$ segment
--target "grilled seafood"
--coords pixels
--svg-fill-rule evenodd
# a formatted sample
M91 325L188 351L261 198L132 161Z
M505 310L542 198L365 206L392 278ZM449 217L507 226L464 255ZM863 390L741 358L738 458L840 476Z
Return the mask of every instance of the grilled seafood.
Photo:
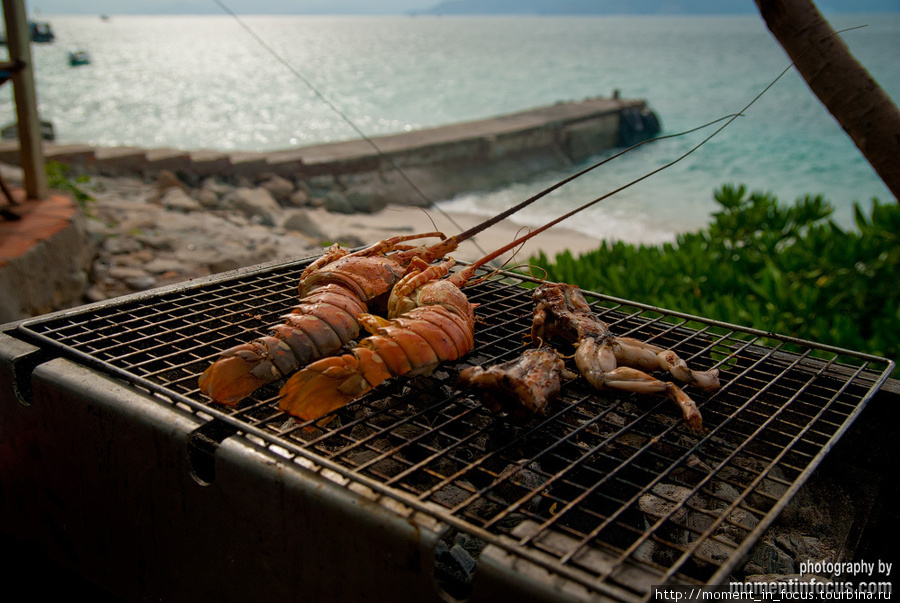
M452 260L443 263L433 273L427 270L424 263L408 272L392 291L388 320L372 314L363 314L357 317L360 324L372 334L349 353L336 358L322 358L296 373L282 386L279 409L306 420L315 419L350 402L392 376L426 374L435 368L439 362L458 359L472 350L474 337L474 306L469 303L460 289L479 267L544 231L640 180L640 178L610 193L605 194L542 225L443 280L438 277L449 272ZM582 171L476 227L481 230L603 162ZM470 230L441 244L446 253L452 250L448 245L469 235Z
M200 390L216 402L233 406L261 386L290 374L311 361L333 353L358 336L360 329L357 316L366 312L384 298L414 260L433 261L456 247L461 238L445 239L440 232L392 237L353 253L335 244L320 258L303 271L299 285L300 303L283 317L284 322L271 328L270 334L226 350L199 378ZM401 245L406 241L427 237L439 237L443 240L433 245L411 248Z
M305 420L316 419L351 402L384 381L394 376L428 374L441 362L455 360L471 351L474 346L475 305L470 303L460 289L474 271L474 264L444 279L454 264L452 259L430 266L418 261L394 288L389 301L389 320L370 314L360 315L359 322L372 334L346 354L320 359L294 374L281 389L280 410Z
M315 419L352 401L392 376L428 374L441 362L455 360L468 353L474 346L474 305L469 302L461 290L478 268L563 220L602 200L604 196L585 204L531 231L444 279L454 264L452 259L432 267L417 258L391 292L388 304L388 320L373 314L361 314L356 319L371 335L348 353L338 357L320 359L293 375L281 389L279 409L306 420ZM532 201L527 201L503 213L507 214Z
M360 323L351 319L365 307L363 314L372 310L373 302L389 291L414 257L432 262L455 250L459 244L584 174L603 165L636 147L656 139L648 139L591 165L552 185L514 206L460 234L428 247L411 248L399 245L402 241L434 235L444 237L439 232L386 239L354 254L335 245L301 275L301 303L286 316L285 323L274 328L271 334L226 350L199 378L199 388L216 402L233 406L261 386L283 377L312 360L333 354L359 334ZM659 137L668 138L683 135L727 119L728 121L709 137L671 162L552 220L491 255L492 259L539 233L678 162L728 125L738 115L731 115L685 132ZM322 287L316 297L306 297ZM379 275L370 282L373 271Z
M301 301L284 318L285 323L272 327L270 334L226 350L199 378L199 390L216 402L232 406L260 387L290 374L313 360L332 355L359 335L361 326L356 317L378 310L377 305L399 280L413 261L434 262L455 250L460 243L474 236L567 183L621 155L624 151L591 165L460 234L449 238L438 232L393 237L376 243L367 248L353 253L335 244L301 274L300 291ZM610 196L604 195L521 238L519 242ZM403 242L427 237L439 237L443 240L431 246L407 247ZM513 248L513 243L488 256L492 259Z
M354 253L335 245L301 275L300 291L301 301L285 318L285 324L274 327L271 334L226 350L199 378L199 388L216 402L232 406L261 386L283 377L313 360L333 354L359 334L361 325L354 317L372 311L372 303L388 292L414 258L435 261L456 249L459 244L568 183L641 145L656 139L648 139L593 164L557 182L516 205L458 235L449 238L429 247L410 248L399 244L404 241L431 236L443 236L440 232L390 238ZM675 160L655 170L556 218L490 255L492 260L516 245L664 169L679 161L723 129L724 125L708 138ZM719 119L689 131L659 137L659 139L680 136L727 119L726 125L735 119L735 115Z
M642 370L665 370L678 380L707 391L719 388L718 370L694 371L673 351L631 338L612 336L606 324L596 317L578 288L564 283L545 283L536 289L533 295L535 305L532 333L533 341L544 341L554 337L576 344L575 362L581 374L597 389L615 389L640 393L663 393L681 408L684 419L691 428L698 431L702 429L702 417L695 403L683 390L673 383L656 379Z
M515 359L485 368L478 366L469 367L460 372L457 385L464 388L476 390L483 404L493 413L507 412L515 420L521 420L536 414L543 414L549 401L556 397L560 390L562 377L573 378L577 376L566 368L557 351L547 346L536 348L529 348Z

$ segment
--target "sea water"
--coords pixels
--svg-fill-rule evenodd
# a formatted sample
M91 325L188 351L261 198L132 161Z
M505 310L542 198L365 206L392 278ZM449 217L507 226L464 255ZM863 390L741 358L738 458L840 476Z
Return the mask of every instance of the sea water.
M550 104L612 94L644 99L660 118L665 134L683 131L740 110L791 62L758 16L662 17L411 17L242 16L240 21L224 16L45 16L58 36L53 44L33 44L39 112L54 124L58 142L231 151L279 150L331 141L388 134L494 116ZM854 201L868 207L873 196L889 202L892 196L850 140L793 69L739 118L686 159L565 222L565 226L596 236L644 243L671 240L675 234L704 227L717 207L712 192L726 182L770 192L787 203L804 194L821 194L836 207L835 220L851 226ZM643 146L559 190L515 219L534 226L677 159L715 129L708 130ZM834 29L866 25L842 35L849 48L896 103L900 96L900 15L845 15L830 18ZM496 212L567 175L563 172L545 174L508 186L440 201L442 208L484 214ZM0 90L0 120L14 120L11 85ZM70 68L66 53L79 48L93 57L90 65Z

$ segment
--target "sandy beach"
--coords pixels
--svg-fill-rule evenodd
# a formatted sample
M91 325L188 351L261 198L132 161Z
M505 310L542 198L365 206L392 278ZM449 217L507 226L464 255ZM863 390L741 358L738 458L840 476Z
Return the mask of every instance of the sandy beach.
M339 239L342 233L351 233L367 244L391 236L427 232L437 230L449 236L463 231L483 221L484 217L462 213L448 213L434 207L426 209L406 206L389 205L382 211L371 214L338 214L321 209L309 210L310 220L326 233ZM539 234L515 251L506 254L501 258L508 259L515 255L513 262L524 262L532 255L541 250L551 258L567 249L576 255L596 248L601 244L600 240L564 227L553 227ZM473 261L527 233L528 229L509 220L504 220L481 233L472 240L464 242L453 255L457 260Z

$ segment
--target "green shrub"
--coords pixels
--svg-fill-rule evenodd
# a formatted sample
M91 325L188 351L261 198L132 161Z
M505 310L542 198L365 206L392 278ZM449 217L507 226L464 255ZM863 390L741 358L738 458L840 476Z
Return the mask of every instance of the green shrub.
M856 230L843 230L830 219L834 208L820 196L800 198L791 206L781 206L770 193L748 192L744 186L725 186L713 194L721 209L706 229L677 236L676 242L655 246L605 242L600 248L574 258L570 252L558 254L552 264L543 253L528 260L547 271L548 279L576 284L585 289L767 331L896 359L900 329L900 243L900 204L882 204L873 199L870 215L855 204Z
M88 180L88 176L78 176L74 181L65 175L69 171L69 167L58 162L48 161L45 165L48 187L55 190L68 193L81 205L83 209L87 210L87 204L93 201L93 197L79 187L79 184L85 184Z

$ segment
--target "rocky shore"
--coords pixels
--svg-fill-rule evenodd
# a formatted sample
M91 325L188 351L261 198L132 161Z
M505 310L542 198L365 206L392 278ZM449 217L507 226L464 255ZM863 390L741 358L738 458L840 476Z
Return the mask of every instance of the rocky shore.
M248 180L227 181L212 177L189 183L167 170L150 179L133 176L82 176L69 181L90 198L82 202L88 263L85 267L86 281L82 302L98 301L270 261L297 259L321 254L324 247L336 241L351 248L371 243L393 235L438 230L452 235L481 221L481 217L462 214L450 215L433 208L392 205L382 198L343 192L332 179L317 186L275 175L252 182ZM568 249L582 252L597 246L600 241L568 229L552 228L517 253L515 262L523 262L540 248L550 255ZM521 226L507 220L459 248L455 258L470 261L510 241L523 232ZM2 164L4 179L13 186L21 185L20 169Z
M479 120L388 135L369 140L346 140L272 152L221 152L206 150L151 149L48 143L43 146L45 162L68 169L84 212L65 225L69 236L76 244L85 230L86 249L43 245L48 233L16 237L17 247L7 252L17 265L0 262L7 270L0 278L6 289L20 291L23 295L0 297L0 321L41 314L65 304L99 300L260 263L319 255L323 246L337 241L352 248L394 235L438 231L452 236L481 221L485 217L445 213L431 202L516 182L548 170L566 169L598 153L654 136L660 124L643 100L626 100L614 95L566 102ZM596 248L600 240L560 228L548 230L519 250L514 262L522 263L538 248L551 255L567 248L575 252ZM457 259L472 261L516 239L524 230L514 222L503 222L453 252ZM0 167L11 186L21 182L18 140L0 142ZM39 267L63 253L68 261L57 263L49 280ZM27 212L48 210L41 200L34 200ZM36 244L23 253L24 237ZM70 291L83 284L86 294Z
M304 209L292 206L281 194L287 187L277 179L268 188L230 185L211 179L192 189L170 172L161 172L155 182L147 182L135 177L93 177L76 185L92 198L84 204L87 237L93 259L85 301L96 301L273 260L310 256L320 253L327 237L306 214ZM287 206L279 205L280 196Z

